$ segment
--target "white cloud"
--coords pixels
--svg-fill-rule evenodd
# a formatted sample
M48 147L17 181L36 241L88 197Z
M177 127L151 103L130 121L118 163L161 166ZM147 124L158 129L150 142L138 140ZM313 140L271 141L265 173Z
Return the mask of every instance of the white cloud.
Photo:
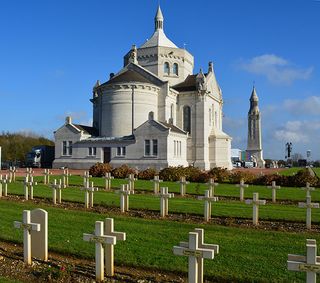
M317 139L318 141L319 137L320 121L301 121L295 120L297 121L289 121L284 125L278 129L274 131L274 138L279 141L285 142L289 141L295 143L314 143Z
M239 65L240 69L242 69L248 72L253 74L265 76L270 82L278 84L290 84L296 80L307 80L311 75L313 71L313 67L305 68L300 68L291 63L285 59L277 56L273 54L263 54L265 55L258 56L248 60L241 60Z
M320 115L320 96L310 96L305 99L301 100L295 99L288 99L284 101L284 109L295 115Z

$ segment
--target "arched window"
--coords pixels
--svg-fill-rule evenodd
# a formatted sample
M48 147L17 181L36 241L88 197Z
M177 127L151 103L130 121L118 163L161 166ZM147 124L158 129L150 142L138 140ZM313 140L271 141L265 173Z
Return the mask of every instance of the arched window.
M173 73L174 75L178 75L178 65L179 64L175 63L173 65Z
M190 135L191 131L191 108L188 106L184 106L183 109L183 130L189 133Z
M164 74L169 75L170 71L170 67L168 62L165 62L164 65Z

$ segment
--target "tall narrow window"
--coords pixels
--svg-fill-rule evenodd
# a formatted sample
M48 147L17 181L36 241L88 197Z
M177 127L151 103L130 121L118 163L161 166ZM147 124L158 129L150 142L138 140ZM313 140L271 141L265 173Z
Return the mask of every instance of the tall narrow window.
M88 155L91 156L96 156L96 147L89 147L88 150Z
M218 123L217 125L218 121L217 111L215 111L215 125L217 129L218 127Z
M151 152L150 154L150 140L145 140L145 156L150 156Z
M164 74L169 75L170 73L170 66L168 62L165 62L164 65Z
M173 65L173 73L174 75L178 75L178 65L179 64L175 63Z
M62 144L62 155L68 156L72 155L72 141L63 141Z
M153 141L153 153L152 154L153 156L157 156L158 154L158 140L156 139L151 140Z
M170 109L170 117L172 120L173 123L174 115L174 104L171 104Z
M211 126L212 116L212 110L213 109L209 108L209 126Z
M183 130L189 133L191 133L191 108L188 106L184 106L183 111Z

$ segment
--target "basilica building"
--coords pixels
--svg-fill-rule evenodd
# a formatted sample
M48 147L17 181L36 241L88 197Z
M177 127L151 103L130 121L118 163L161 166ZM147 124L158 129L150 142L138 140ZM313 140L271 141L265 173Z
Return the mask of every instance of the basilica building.
M171 166L195 166L205 170L215 167L232 168L231 161L231 137L223 132L222 126L223 108L222 92L216 80L213 63L209 61L207 71L194 74L194 57L186 49L177 47L164 33L164 18L159 6L154 21L154 32L151 38L138 48L134 44L130 51L125 55L123 68L116 74L111 73L108 81L101 83L98 80L93 89L91 101L93 108L93 123L91 127L73 123L72 118L67 117L64 125L55 132L55 154L54 167L63 167L86 169L98 162L109 163L114 167L126 164L137 169L154 168L159 169Z

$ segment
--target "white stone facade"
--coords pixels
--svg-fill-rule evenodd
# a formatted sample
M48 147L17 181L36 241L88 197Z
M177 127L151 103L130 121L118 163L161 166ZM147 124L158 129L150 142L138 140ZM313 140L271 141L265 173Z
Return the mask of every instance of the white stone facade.
M68 118L67 123L55 132L56 156L54 167L67 166L71 168L87 168L97 162L107 162L114 166L125 164L140 169L151 167L159 169L171 166L195 166L207 170L213 167L222 167L231 169L231 137L224 133L222 129L222 111L223 103L221 90L216 80L212 63L209 63L208 71L205 75L201 70L198 74L193 75L194 58L187 50L176 47L174 43L167 38L163 30L163 17L159 7L155 19L155 31L152 37L139 48L134 46L124 57L124 68L116 74L111 74L109 80L101 85L99 81L94 87L91 101L93 105L93 127L87 127L75 124ZM66 145L68 141L72 141L72 154L66 154Z

